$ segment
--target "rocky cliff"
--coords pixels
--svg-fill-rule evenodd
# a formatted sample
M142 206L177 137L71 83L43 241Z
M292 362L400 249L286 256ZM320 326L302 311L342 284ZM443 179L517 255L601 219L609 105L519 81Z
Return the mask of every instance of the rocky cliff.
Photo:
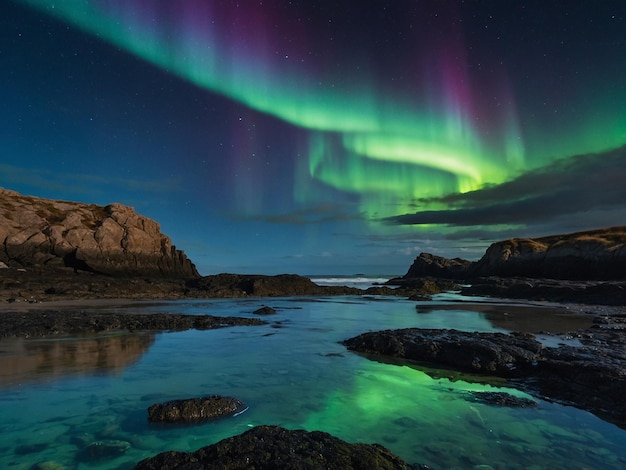
M477 262L471 262L457 258L448 259L424 253L419 255L404 277L406 279L428 276L452 279L469 279L488 276L541 278L575 280L615 280L626 279L626 226L619 226L588 231L537 238L514 238L494 243L487 250L484 256Z
M104 206L31 197L0 188L0 262L9 267L43 269L64 267L82 271L126 277L137 277L194 278L199 276L195 267L182 251L176 249L169 238L160 232L160 224L135 212L133 208L116 203Z
M568 279L626 279L626 227L621 226L574 233L537 238L516 238L495 243L490 246L483 257L471 268L474 275L483 276L519 276L539 278Z

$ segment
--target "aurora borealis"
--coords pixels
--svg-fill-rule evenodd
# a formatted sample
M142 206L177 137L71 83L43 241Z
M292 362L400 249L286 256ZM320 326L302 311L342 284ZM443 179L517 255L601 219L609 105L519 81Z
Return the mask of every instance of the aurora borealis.
M482 2L445 1L343 2L313 6L301 1L140 0L129 2L110 0L13 0L3 18L2 57L7 65L0 74L8 123L2 134L6 149L0 185L35 195L100 203L120 201L159 221L167 234L207 273L220 271L381 272L402 273L420 251L471 258L479 256L490 242L509 235L531 236L623 223L625 194L617 182L624 171L626 135L626 3L602 0L592 9L579 2L544 1Z

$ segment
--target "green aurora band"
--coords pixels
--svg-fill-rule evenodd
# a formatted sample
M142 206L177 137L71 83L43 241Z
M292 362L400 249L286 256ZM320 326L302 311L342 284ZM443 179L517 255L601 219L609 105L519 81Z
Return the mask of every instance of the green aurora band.
M480 189L486 185L506 182L529 168L566 155L558 150L595 151L622 144L626 139L626 117L620 111L601 139L587 129L579 139L564 146L546 145L549 156L528 162L512 93L507 97L499 115L481 122L480 130L475 122L476 110L467 67L456 57L441 50L432 70L425 71L424 83L417 83L413 94L389 88L363 66L362 73L342 77L334 70L302 65L301 61L275 56L281 41L269 25L280 23L259 6L245 6L249 19L237 27L222 20L231 18L209 2L182 2L174 4L152 0L125 2L101 0L66 0L59 2L40 0L17 0L71 24L194 84L310 132L306 170L313 181L297 176L293 199L304 204L316 199L314 181L359 197L361 212L378 217L415 211L415 200Z

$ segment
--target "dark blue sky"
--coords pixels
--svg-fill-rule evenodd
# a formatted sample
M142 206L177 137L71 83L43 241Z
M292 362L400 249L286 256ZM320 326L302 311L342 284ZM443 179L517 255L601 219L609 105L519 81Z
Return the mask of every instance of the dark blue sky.
M534 236L623 224L626 128L626 2L512 1L451 1L337 2L269 1L232 2L203 0L118 2L109 0L67 1L16 0L5 3L0 21L0 92L2 96L0 186L31 195L102 204L121 202L158 221L167 235L207 274L216 272L375 273L403 274L419 251L476 259L493 240L514 236Z

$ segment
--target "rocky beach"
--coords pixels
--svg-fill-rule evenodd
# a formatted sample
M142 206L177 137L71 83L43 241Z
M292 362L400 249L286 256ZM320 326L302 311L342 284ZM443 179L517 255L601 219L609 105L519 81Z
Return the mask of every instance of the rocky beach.
M626 386L626 228L618 227L533 239L512 239L493 244L479 261L448 259L424 253L417 257L405 275L367 289L339 286L321 286L302 276L287 274L278 276L223 274L201 277L193 263L162 234L157 223L120 204L102 206L34 198L1 189L0 194L0 314L0 346L3 338L43 338L125 331L178 331L266 325L274 312L267 306L254 318L177 314L85 313L81 307L128 305L160 300L237 299L344 296L392 296L413 301L418 314L435 294L454 291L459 298L446 307L502 312L508 308L540 308L589 317L589 327L550 334L574 341L545 345L539 337L542 331L499 333L462 332L451 329L406 329L371 331L364 320L362 334L342 341L345 348L375 360L414 367L438 367L459 373L505 381L535 397L584 409L626 430L626 413L622 393ZM141 463L137 468L171 468L184 465L205 468L271 468L272 462L285 462L281 468L299 468L303 461L311 468L412 468L382 446L349 445L325 433L290 432L276 427L259 427L247 433L193 453L169 453ZM289 449L303 449L300 459L289 455ZM216 462L229 462L227 467Z

